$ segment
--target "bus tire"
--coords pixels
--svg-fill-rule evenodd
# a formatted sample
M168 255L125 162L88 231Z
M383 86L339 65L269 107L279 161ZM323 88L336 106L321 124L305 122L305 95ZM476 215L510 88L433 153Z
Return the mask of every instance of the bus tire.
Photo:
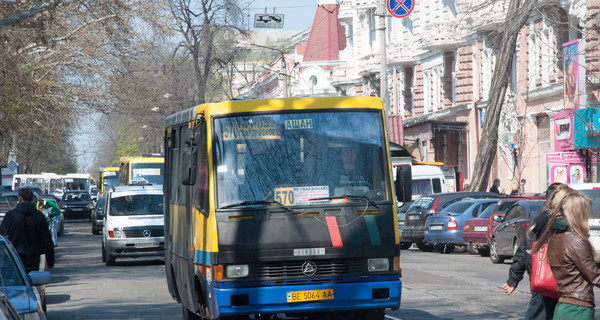
M186 308L182 306L183 316L183 320L203 320L203 318L197 315L191 311Z

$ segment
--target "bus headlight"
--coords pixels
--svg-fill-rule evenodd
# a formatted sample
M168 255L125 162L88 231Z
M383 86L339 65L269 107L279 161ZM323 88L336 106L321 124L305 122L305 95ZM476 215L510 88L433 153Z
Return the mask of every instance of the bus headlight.
M248 277L249 273L249 268L247 264L243 265L228 265L226 268L226 277L229 278L241 278Z
M387 258L376 258L372 259L368 259L368 271L371 272L385 271L389 270L389 259Z

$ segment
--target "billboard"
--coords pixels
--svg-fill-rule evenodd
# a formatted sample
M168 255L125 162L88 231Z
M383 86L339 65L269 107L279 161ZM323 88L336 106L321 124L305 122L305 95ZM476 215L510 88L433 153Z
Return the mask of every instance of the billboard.
M574 138L573 113L572 109L561 112L554 114L554 125L555 147L555 151L566 151L574 149Z
M585 52L585 41L581 39L578 39L573 41L563 44L563 69L564 73L563 84L563 101L564 109L578 109L581 105L585 106L586 102L585 91L586 93L585 78L586 80L584 50Z

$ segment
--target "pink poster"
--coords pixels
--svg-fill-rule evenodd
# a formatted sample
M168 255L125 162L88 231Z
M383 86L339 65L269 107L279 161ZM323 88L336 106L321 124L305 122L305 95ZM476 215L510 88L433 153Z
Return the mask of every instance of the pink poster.
M568 167L569 175L569 183L572 184L576 184L583 183L585 178L585 170L582 165L578 164L573 164L575 165L571 165Z
M566 166L555 166L553 167L552 168L551 179L551 183L559 182L562 183L568 183L567 168Z

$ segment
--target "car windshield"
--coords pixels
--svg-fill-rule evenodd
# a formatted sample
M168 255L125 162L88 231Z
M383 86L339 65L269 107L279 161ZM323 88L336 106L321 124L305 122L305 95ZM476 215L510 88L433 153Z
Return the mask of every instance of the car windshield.
M6 196L0 196L0 210L5 211L7 211L13 209L16 205L18 200L17 195L8 195Z
M365 196L374 201L391 200L388 185L389 171L385 170L387 163L381 121L377 112L316 112L310 113L276 114L229 117L216 119L214 124L217 192L217 201L220 208L239 203L255 203L259 201L278 202L284 205L301 205L313 203L335 201L330 197L351 196Z
M0 287L15 286L24 286L25 284L22 273L20 270L18 265L5 242L0 242Z
M408 208L407 212L412 211L422 211L431 209L433 205L436 198L437 197L425 196L421 196Z
M66 193L64 196L64 200L70 202L70 201L77 202L82 201L80 202L87 201L91 201L91 198L89 194L87 193L80 192L76 193Z
M163 196L154 194L144 194L142 195L128 195L111 198L109 208L110 208L109 215L117 216L140 215L163 215Z
M95 189L91 189L90 194L90 195L95 196L99 193L98 192L97 189L93 188Z
M103 198L99 198L96 205L96 210L102 210L104 208L105 202L105 198L101 197Z
M442 210L440 213L462 213L467 211L473 204L473 202L462 201L460 202L454 203Z
M492 210L495 208L496 204L492 204L486 208L478 217L480 219L488 219L491 214Z
M591 214L590 219L600 219L600 189L591 189L587 190L578 190L580 193L588 197L592 201L591 206Z

